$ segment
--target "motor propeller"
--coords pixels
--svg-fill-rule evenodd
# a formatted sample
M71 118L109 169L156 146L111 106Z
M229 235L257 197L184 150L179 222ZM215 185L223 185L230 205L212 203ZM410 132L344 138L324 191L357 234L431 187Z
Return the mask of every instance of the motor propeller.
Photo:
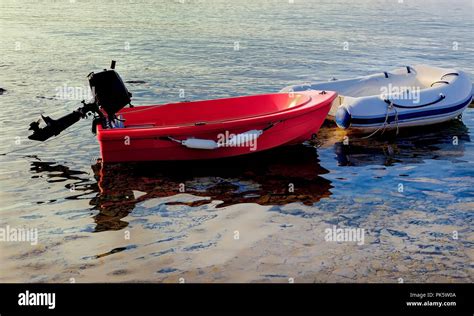
M69 127L77 122L82 118L85 118L88 112L98 113L99 117L102 114L102 118L104 117L95 103L86 104L82 107L58 119L53 119L48 116L41 115L40 119L31 123L29 129L33 131L33 134L27 137L32 140L43 141L48 139L53 136L56 136ZM40 126L41 119L46 123L46 126L42 128Z

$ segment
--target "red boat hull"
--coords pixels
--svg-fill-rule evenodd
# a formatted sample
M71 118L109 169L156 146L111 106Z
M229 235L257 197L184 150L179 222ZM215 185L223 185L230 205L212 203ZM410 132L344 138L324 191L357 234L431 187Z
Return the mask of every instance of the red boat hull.
M125 121L123 128L102 129L99 125L97 135L100 145L103 162L213 159L247 154L285 145L300 143L311 138L317 132L324 121L337 94L333 92L322 93L318 91L309 91L292 94L273 94L204 101L169 104L158 106L142 106L124 109L118 113ZM217 140L232 134L240 134L252 130L264 131L259 137L243 144L228 145L213 149L201 149L189 148L178 142L188 139Z

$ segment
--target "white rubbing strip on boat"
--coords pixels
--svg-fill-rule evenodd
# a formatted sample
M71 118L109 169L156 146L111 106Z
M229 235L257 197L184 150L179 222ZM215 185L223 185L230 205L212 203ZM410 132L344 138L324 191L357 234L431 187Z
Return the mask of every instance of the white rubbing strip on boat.
M30 293L28 290L24 293L19 293L18 298L18 305L21 306L48 306L48 309L55 309L55 293Z

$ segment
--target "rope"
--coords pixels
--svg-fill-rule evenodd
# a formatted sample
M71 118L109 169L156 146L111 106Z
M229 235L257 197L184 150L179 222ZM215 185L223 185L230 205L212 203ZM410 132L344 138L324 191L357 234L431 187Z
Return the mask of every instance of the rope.
M394 117L396 124L396 137L399 133L399 129L398 114L398 110L395 108L394 107L395 113L395 119Z
M395 111L395 115L394 120L396 124L396 135L400 134L399 133L398 110L393 106L393 102L390 102L390 104L387 104L385 119L383 125L382 125L369 135L367 136L361 137L361 139L367 139L373 136L377 133L382 129L382 131L381 136L385 131L386 129L389 124L388 121L390 110L394 110Z
M180 144L183 144L183 141L181 140L176 139L170 136L165 136L167 137L162 137L165 139L176 142Z
M123 112L127 114L130 113L134 113L150 110L156 107L162 106L162 104L158 104L160 105L156 105L150 106L145 109L138 109L129 111L125 112ZM137 106L133 106L129 108L133 108L135 109L136 107ZM123 114L124 113L119 113L119 114ZM140 107L139 105L138 107Z

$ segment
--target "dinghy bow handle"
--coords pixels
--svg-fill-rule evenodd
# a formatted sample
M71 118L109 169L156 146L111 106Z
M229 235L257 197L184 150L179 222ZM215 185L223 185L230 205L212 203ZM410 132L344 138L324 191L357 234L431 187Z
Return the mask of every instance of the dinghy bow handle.
M413 106L408 106L397 104L392 101L388 99L384 99L384 102L391 106L399 108L411 109L415 108L419 108L435 104L445 99L446 97L444 94L440 93L439 96L440 97L436 100L425 104Z
M436 84L441 83L445 84L449 84L449 82L448 81L438 80L440 81L436 81L431 84L431 88L432 87Z
M439 79L443 80L444 77L449 76L459 76L459 73L449 73L445 74Z
M432 87L436 84L441 83L446 84L450 84L450 82L448 81L442 80L445 78L443 77L450 76L459 76L459 73L454 73L455 72L451 73L447 73L442 76L441 77L439 81L436 81L431 84L431 88Z

